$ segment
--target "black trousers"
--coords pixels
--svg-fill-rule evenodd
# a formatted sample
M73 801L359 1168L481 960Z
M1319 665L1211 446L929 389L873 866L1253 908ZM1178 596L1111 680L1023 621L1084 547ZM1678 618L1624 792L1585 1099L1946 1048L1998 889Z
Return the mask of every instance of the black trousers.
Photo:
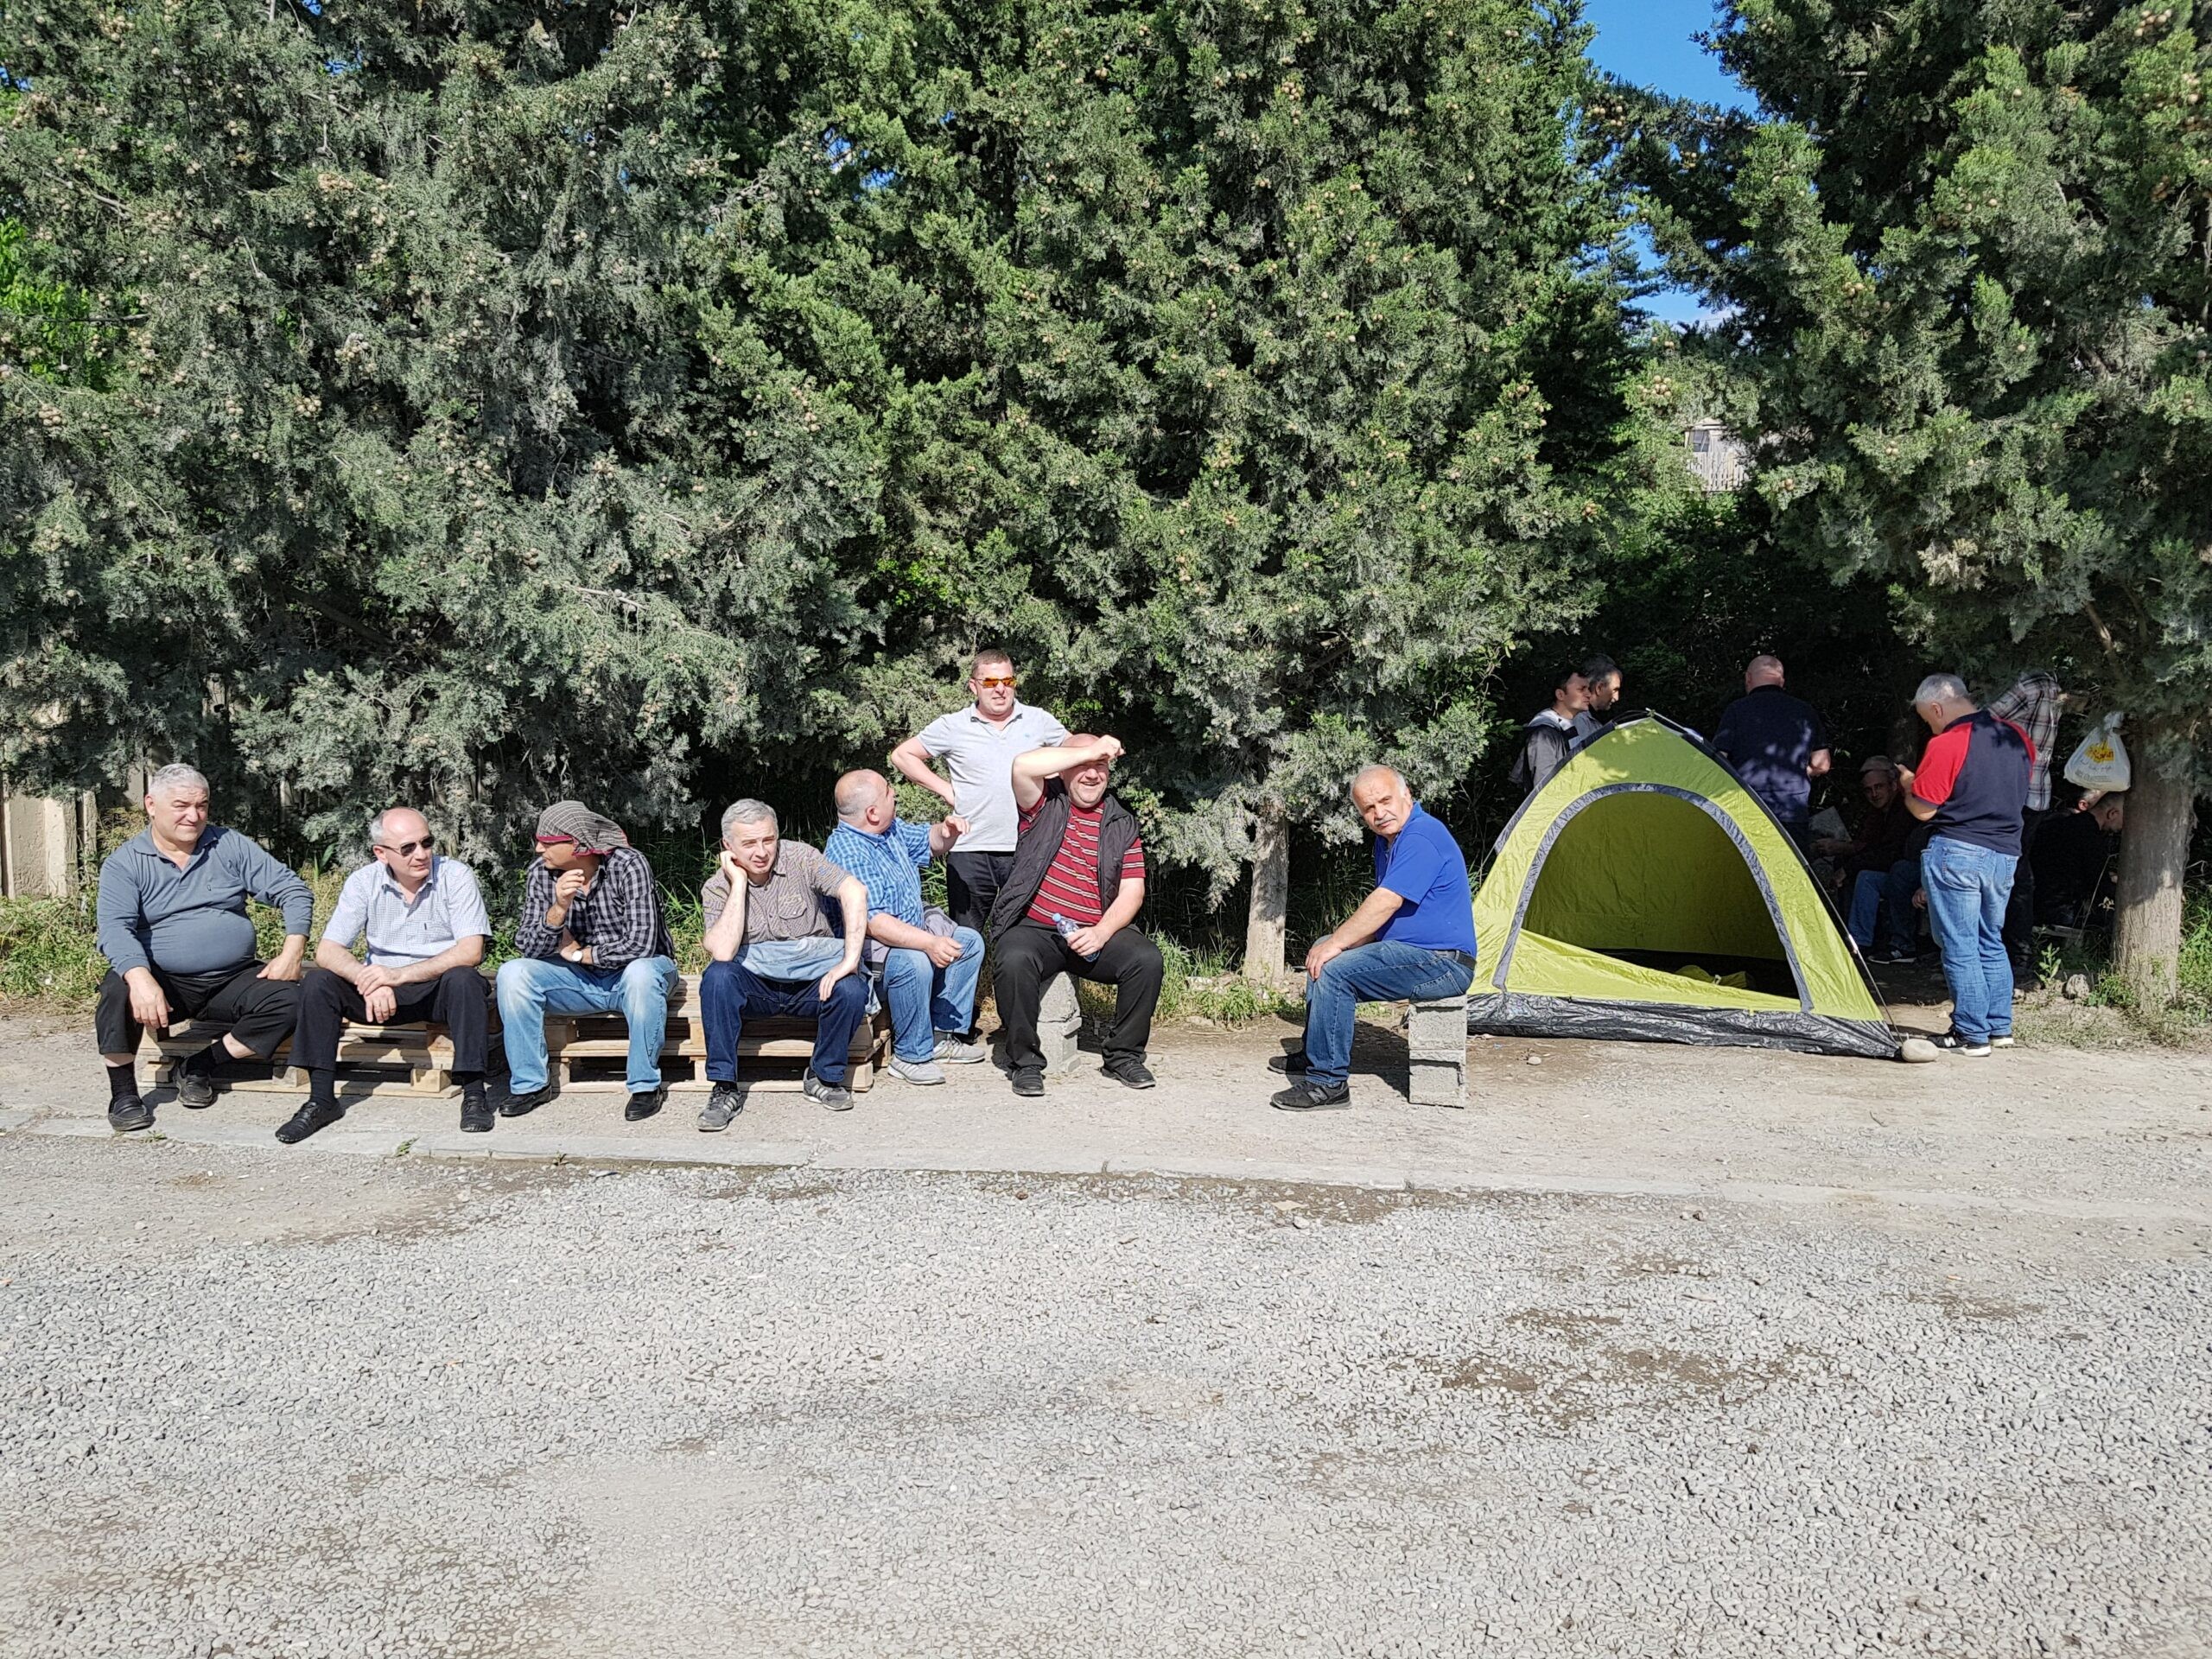
M1015 855L1011 852L963 852L956 849L946 855L948 912L956 924L988 935L988 920L1000 891L1012 874Z
M490 983L474 967L456 967L447 970L436 980L397 987L391 1024L434 1021L446 1027L454 1049L453 1071L481 1075L487 1067ZM296 1033L290 1053L290 1064L312 1070L334 1067L345 1020L366 1021L365 996L343 977L320 968L309 969L301 988Z
M2032 966L2036 890L2031 853L2038 828L2050 815L2050 809L2024 809L2022 845L2002 931L2003 944L2017 966Z
M300 1002L300 982L259 979L261 962L251 961L209 974L180 975L155 966L150 969L167 997L172 1020L201 1018L227 1025L231 1034L258 1057L267 1058L293 1031ZM101 1054L136 1054L143 1029L131 1014L129 985L124 976L111 969L101 984L95 1017L97 1039Z
M1078 978L1116 986L1115 1013L1103 1037L1106 1058L1143 1058L1165 972L1159 949L1142 932L1126 927L1112 938L1096 961L1088 961L1070 950L1056 929L1025 921L1009 929L998 939L995 985L997 1004L1007 1039L1007 1060L1013 1070L1042 1070L1045 1061L1038 1039L1038 1019L1044 982L1053 972L1065 971Z

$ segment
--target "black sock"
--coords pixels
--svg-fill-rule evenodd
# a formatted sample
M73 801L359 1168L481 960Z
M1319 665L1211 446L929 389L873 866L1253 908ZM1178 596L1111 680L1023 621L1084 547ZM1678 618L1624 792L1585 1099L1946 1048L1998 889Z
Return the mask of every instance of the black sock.
M315 1103L324 1106L334 1106L334 1066L308 1067L310 1099Z
M111 1104L138 1096L139 1090L136 1075L136 1066L133 1063L120 1065L108 1065L107 1069L111 1090Z
M210 1076L218 1065L229 1058L229 1053L223 1039L219 1038L206 1048L184 1060L181 1069L196 1076Z

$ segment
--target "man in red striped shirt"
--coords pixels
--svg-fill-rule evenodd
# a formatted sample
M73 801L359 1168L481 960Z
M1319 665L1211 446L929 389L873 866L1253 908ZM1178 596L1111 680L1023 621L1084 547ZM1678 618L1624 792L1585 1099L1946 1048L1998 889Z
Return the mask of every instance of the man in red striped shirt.
M1115 1013L1104 1035L1104 1074L1132 1088L1148 1089L1156 1081L1144 1063L1150 1027L1164 973L1158 947L1131 925L1144 902L1146 865L1137 820L1109 790L1111 765L1122 748L1112 736L1074 735L1055 747L1027 751L1011 763L1019 830L1013 868L999 892L990 918L998 1009L1006 1031L1013 1090L1017 1096L1042 1096L1044 1058L1036 1030L1044 983L1058 971L1117 986Z

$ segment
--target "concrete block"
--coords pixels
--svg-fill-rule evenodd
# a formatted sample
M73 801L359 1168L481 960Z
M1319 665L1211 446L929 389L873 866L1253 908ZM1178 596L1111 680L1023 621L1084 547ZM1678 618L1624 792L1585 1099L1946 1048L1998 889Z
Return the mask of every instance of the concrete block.
M1082 1013L1072 978L1065 974L1054 974L1046 981L1041 995L1038 1026L1039 1047L1045 1057L1046 1075L1064 1075L1075 1070L1078 1063Z
M1407 1027L1409 1063L1409 1098L1416 1103L1461 1108L1466 1106L1466 1000L1464 995L1412 1002Z

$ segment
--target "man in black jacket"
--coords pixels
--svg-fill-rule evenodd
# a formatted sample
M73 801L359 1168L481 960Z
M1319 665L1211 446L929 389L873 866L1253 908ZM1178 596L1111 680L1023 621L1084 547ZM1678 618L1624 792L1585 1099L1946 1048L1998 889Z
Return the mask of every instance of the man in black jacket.
M1073 735L1056 747L1026 751L1011 763L1019 831L1012 872L1000 888L990 918L998 1010L1006 1032L1014 1093L1031 1097L1043 1095L1044 1058L1037 1033L1043 985L1056 971L1117 986L1116 1004L1104 1039L1104 1074L1132 1088L1148 1089L1156 1081L1145 1065L1146 1046L1164 974L1159 949L1132 925L1144 899L1146 868L1137 820L1109 791L1110 767L1123 748L1112 736Z

